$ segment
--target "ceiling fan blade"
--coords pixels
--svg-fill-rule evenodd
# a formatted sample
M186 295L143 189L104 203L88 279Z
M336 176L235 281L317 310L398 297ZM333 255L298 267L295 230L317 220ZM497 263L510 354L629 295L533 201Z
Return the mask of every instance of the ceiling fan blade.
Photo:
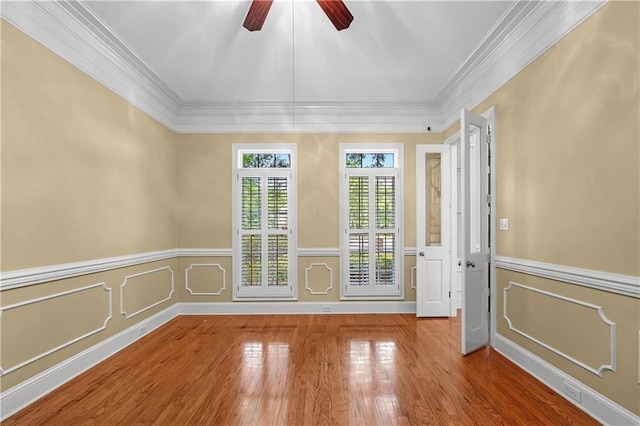
M347 7L342 0L317 0L317 2L338 31L345 29L349 27L354 18Z
M260 31L265 21L271 7L273 0L253 0L246 17L243 25L247 30L252 31Z

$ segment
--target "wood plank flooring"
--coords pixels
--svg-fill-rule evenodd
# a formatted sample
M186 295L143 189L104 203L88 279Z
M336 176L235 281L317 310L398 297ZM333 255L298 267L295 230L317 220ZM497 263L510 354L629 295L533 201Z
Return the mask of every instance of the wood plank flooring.
M597 422L490 348L462 357L460 353L460 319L418 319L410 315L280 315L276 316L180 316L5 421L4 425L122 425L146 424L167 425L440 425L591 425Z

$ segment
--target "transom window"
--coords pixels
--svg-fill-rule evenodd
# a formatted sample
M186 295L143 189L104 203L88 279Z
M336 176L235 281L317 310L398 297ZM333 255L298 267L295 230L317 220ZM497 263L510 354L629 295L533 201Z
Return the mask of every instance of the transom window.
M403 293L402 278L403 261L402 254L403 247L401 218L402 204L401 170L399 166L402 155L402 145L397 144L373 145L348 145L344 144L340 146L341 170L341 222L342 226L341 239L341 298L401 297Z
M234 271L234 298L295 298L297 292L293 282L295 275L295 264L297 249L295 202L295 146L278 144L268 145L234 145L233 151L234 159L234 249L233 253Z

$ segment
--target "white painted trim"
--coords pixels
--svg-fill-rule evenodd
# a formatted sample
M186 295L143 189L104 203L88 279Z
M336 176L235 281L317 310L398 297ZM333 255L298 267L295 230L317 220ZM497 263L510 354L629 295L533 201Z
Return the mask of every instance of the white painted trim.
M298 248L298 257L340 257L340 248Z
M183 248L181 249L176 249L176 256L181 257L231 257L233 253L231 248L225 249L227 248Z
M177 304L172 306L144 320L135 324L123 331L73 356L50 368L5 391L0 394L0 421L4 420L13 414L31 404L65 383L136 341L146 333L141 333L142 328L148 332L152 331L176 317L178 313Z
M266 300L285 299L297 300L298 294L298 287L297 283L298 265L297 188L297 164L298 160L297 145L293 143L270 142L272 143L232 143L232 254L232 300L246 300L256 298L261 298ZM287 179L288 228L285 232L288 237L288 285L277 288L273 286L268 286L266 282L268 271L266 247L269 233L266 216L264 216L260 233L262 237L262 284L258 286L242 286L241 243L243 232L241 225L241 198L242 186L241 181L243 177L258 177L262 179L261 192L265 187L268 177L279 177ZM244 153L271 153L285 153L290 155L290 168L243 168L241 157ZM262 200L261 214L266 215L268 211L266 190Z
M128 46L114 35L82 2L38 1L3 1L1 13L3 19L19 29L46 47L170 129L174 129L176 116L180 99L147 65L134 54Z
M173 131L179 133L261 133L265 132L360 133L423 133L429 125L434 132L441 132L457 121L459 107L472 108L492 93L605 4L605 0L540 2L515 2L473 52L448 80L434 101L360 103L354 102L312 103L299 101L292 107L290 102L257 102L206 104L186 103L164 82L82 2L3 2L1 10L3 18Z
M192 295L196 295L219 296L222 292L226 290L226 273L225 269L221 265L217 263L197 264L191 263L189 267L185 269L185 289ZM195 292L189 287L189 283L188 272L194 267L208 267L217 267L222 273L222 286L218 292Z
M305 289L309 291L313 295L325 295L329 293L333 288L333 269L326 263L310 263L308 267L305 270ZM314 291L309 287L308 282L308 273L312 268L318 266L324 266L329 272L329 286L323 291Z
M70 278L87 274L101 272L151 262L169 259L178 256L176 249L165 250L149 252L91 260L53 265L41 267L17 270L0 273L0 290L4 290L22 287L35 284Z
M62 280L93 273L103 272L111 270L179 257L232 257L233 252L231 248L178 248L120 256L45 266L4 272L0 272L0 291L53 281ZM298 257L340 257L340 248L298 248ZM404 256L415 256L415 247L404 247Z
M175 119L176 124L173 130L179 133L351 133L425 133L429 125L432 132L443 132L441 113L438 106L428 102L375 102L371 103L337 102L326 103L320 102L308 103L296 101L294 106L291 102L254 102L232 103L186 104L179 107Z
M435 103L441 108L444 130L459 120L459 109L464 108L471 109L480 103L550 48L585 20L606 4L607 0L589 0L587 1L551 1L517 2L509 9L487 38L481 41L476 49L465 62L449 79L443 90L436 98Z
M324 302L258 302L195 303L178 303L178 311L180 315L267 315L290 314L415 314L415 302L399 301L376 301L368 302L358 301ZM329 307L330 311L324 311L323 307Z
M340 261L339 292L341 300L371 300L383 298L390 299L404 299L404 263L404 234L405 230L404 217L404 203L405 197L404 190L405 166L404 143L382 142L354 143L339 143L339 200L340 222ZM369 283L365 285L351 285L349 279L349 177L362 176L373 180L377 176L393 176L395 180L395 199L396 229L392 231L396 235L395 246L395 284L389 288L378 286L370 279ZM348 153L363 153L366 152L394 153L394 164L392 168L347 168L345 158ZM369 251L373 247L371 235L376 231L369 222ZM375 197L374 185L369 185L369 197ZM375 276L372 263L370 263L370 278ZM374 203L369 203L370 217L374 216L372 211Z
M155 307L165 302L170 300L173 294L175 289L174 280L174 273L170 266L166 266L164 267L158 268L143 272L135 274L125 276L124 280L120 287L120 313L125 319L129 319L139 314ZM149 274L163 270L168 270L171 274L171 290L169 294L166 298L156 302L129 315L124 309L124 288L130 279Z
M495 263L498 268L554 280L583 286L613 293L640 298L640 277L630 276L610 273L567 266L502 256L496 256Z
M504 356L526 371L538 380L551 388L557 393L600 422L607 425L640 425L640 417L589 387L578 381L566 373L499 334L495 334L493 341L493 347ZM579 403L566 395L564 391L566 383L581 391L581 402Z
M503 289L503 317L506 321L509 329L534 342L554 353L598 376L603 377L605 370L616 371L616 324L608 319L605 314L603 307L557 294L532 287L512 282L509 282L509 285ZM561 300L570 303L596 310L601 320L607 324L610 328L609 350L610 356L609 364L600 366L595 368L565 353L560 350L525 332L516 328L512 323L511 319L507 316L508 304L508 292L513 287L517 287L540 294Z
M10 373L49 355L106 329L108 323L112 318L112 289L107 287L105 282L95 284L54 294L5 306L0 308L0 317L6 311L18 308L40 302L96 288L101 286L108 294L108 307L107 312L108 316L103 322L102 326L42 353L16 365L6 368L0 367L0 376Z

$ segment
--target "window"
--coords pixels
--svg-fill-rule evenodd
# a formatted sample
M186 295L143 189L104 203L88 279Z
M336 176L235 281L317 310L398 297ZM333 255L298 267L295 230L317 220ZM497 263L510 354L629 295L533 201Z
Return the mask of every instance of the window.
M234 145L233 218L234 223L233 248L234 279L233 288L234 299L251 298L279 298L289 299L297 297L297 290L293 284L295 278L297 249L295 198L295 146L277 144L263 145Z
M400 144L370 145L348 145L344 144L340 146L341 178L341 298L352 298L403 297L402 277L403 263L402 202L401 169L403 149Z

